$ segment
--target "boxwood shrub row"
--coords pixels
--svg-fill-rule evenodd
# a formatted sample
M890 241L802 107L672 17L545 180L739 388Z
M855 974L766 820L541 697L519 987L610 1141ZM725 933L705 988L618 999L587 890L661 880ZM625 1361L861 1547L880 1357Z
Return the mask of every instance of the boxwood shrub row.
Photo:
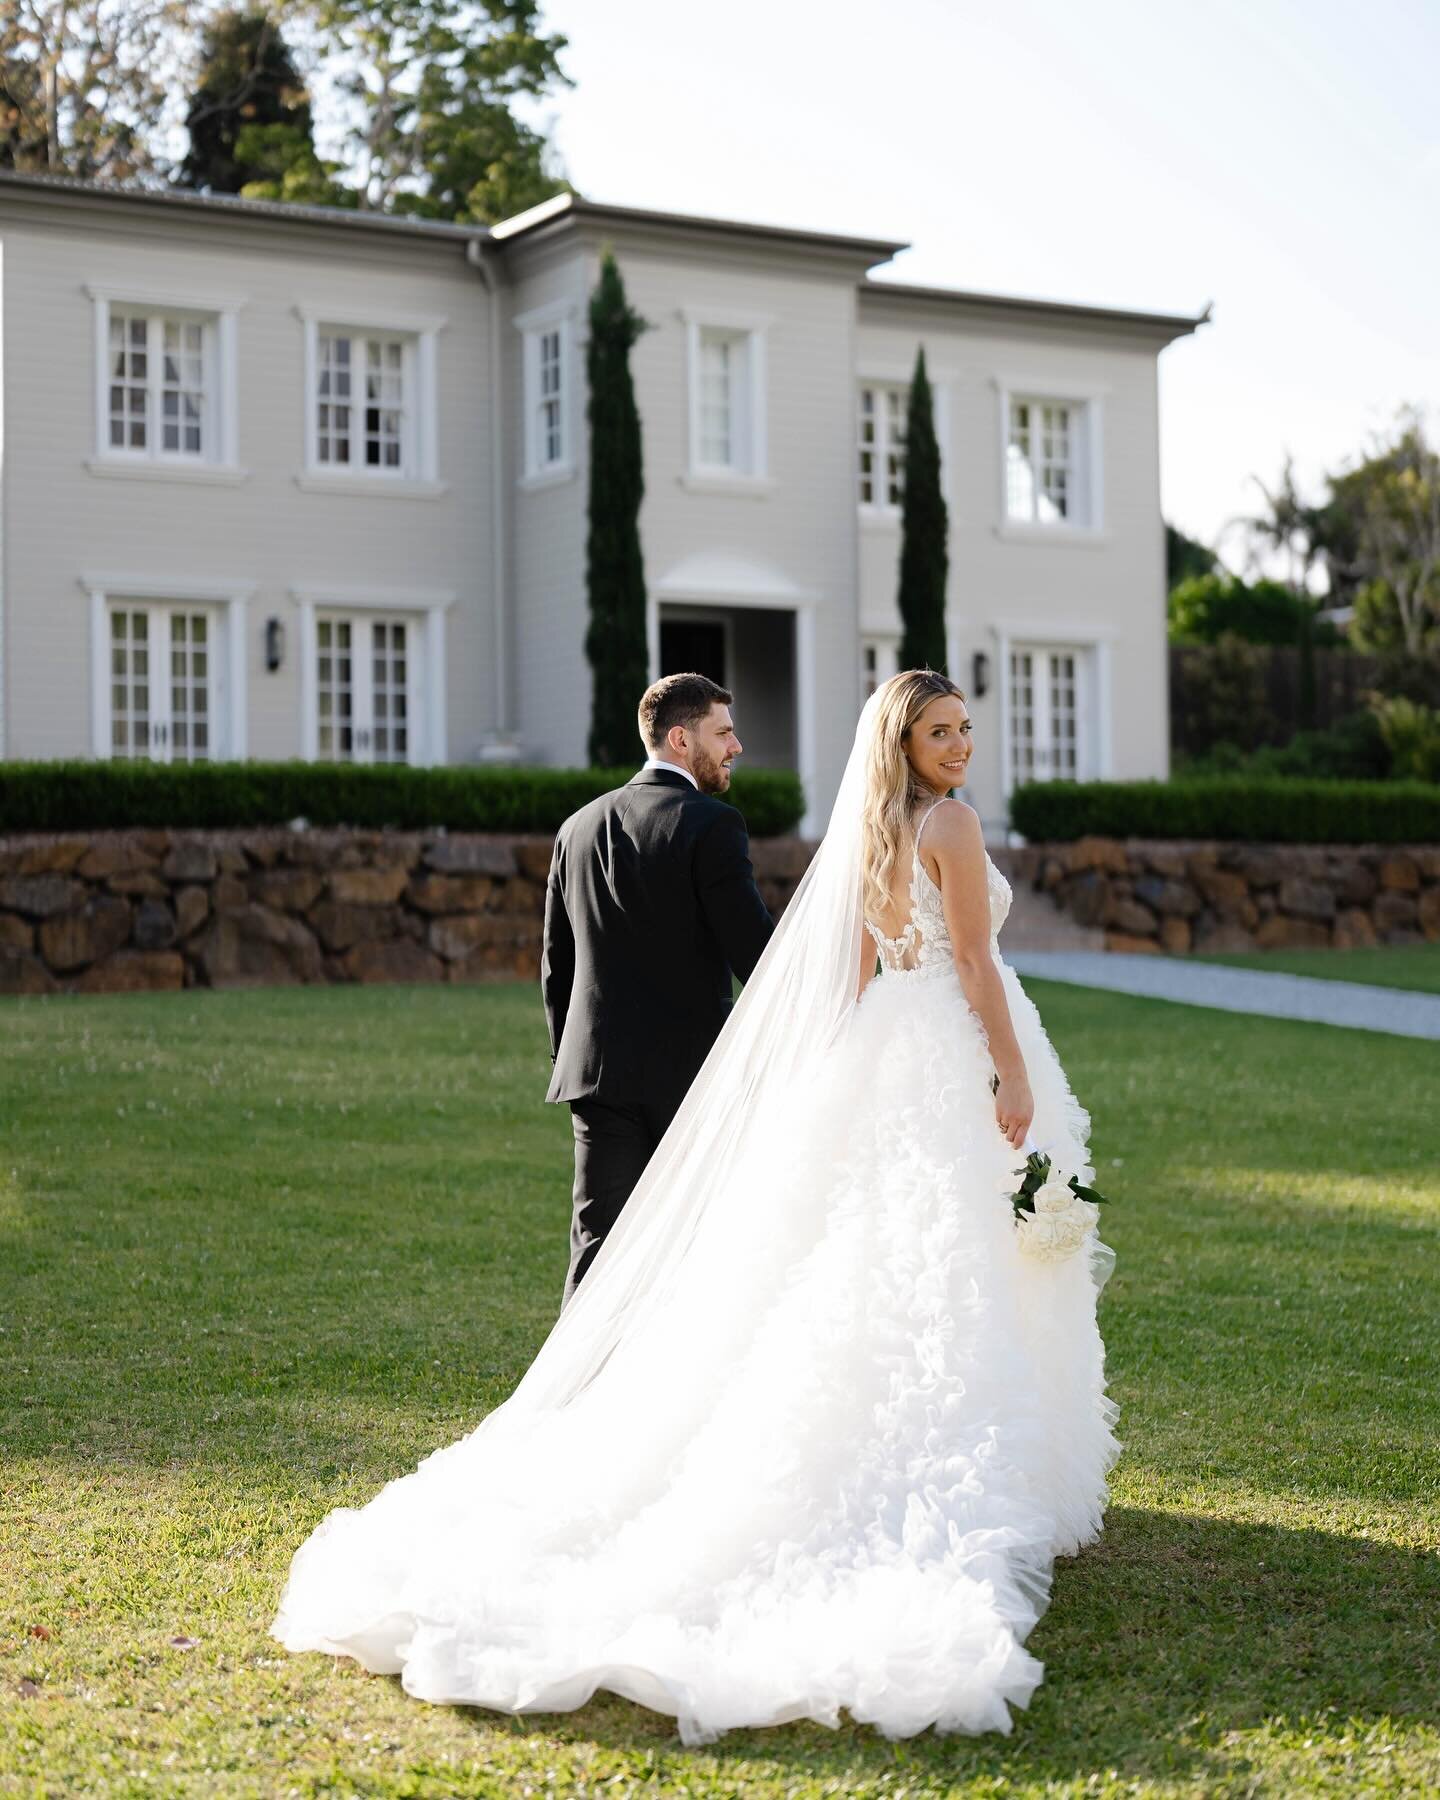
M550 832L581 805L630 779L634 771L493 766L424 768L335 765L298 762L223 762L185 765L95 760L0 763L0 833L51 832L158 827L223 829L281 825L300 818L315 826L499 832ZM805 809L799 776L789 771L755 769L736 772L728 798L742 810L752 836L782 835L794 830Z
M1440 843L1440 784L1417 781L1341 781L1276 778L1214 777L1153 781L1040 782L1021 784L1011 796L1010 823L1031 842L1066 841L1090 834L1117 838L1190 839L1329 844L1380 843Z

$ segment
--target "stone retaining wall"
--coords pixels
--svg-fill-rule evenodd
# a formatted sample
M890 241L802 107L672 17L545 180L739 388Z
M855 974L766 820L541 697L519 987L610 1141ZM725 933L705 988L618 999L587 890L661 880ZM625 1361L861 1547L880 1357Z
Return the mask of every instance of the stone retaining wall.
M1104 928L1106 949L1128 952L1330 947L1341 948L1440 941L1440 846L1306 846L1164 841L1086 837L1070 844L1031 844L1009 854L1019 879L1046 893L1083 925Z
M325 982L478 981L537 976L550 837L277 829L244 832L152 831L0 839L0 993L105 992ZM1046 892L1081 924L1103 929L1106 948L1127 951L1240 950L1440 941L1440 846L1278 846L1090 838L1067 844L1039 844L997 853L1016 882ZM809 843L784 837L751 844L761 892L778 917L814 852Z
M0 839L0 993L107 992L328 982L471 981L538 976L545 882L551 855L552 837L276 829L259 831L143 831ZM791 896L814 847L785 838L754 841L752 851L762 895L777 916Z

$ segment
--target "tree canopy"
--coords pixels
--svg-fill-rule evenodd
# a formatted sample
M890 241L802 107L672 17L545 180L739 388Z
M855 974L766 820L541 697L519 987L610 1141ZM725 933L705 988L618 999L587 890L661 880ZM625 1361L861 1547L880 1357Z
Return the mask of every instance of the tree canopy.
M192 94L186 121L191 146L178 171L182 184L215 192L282 197L287 172L310 165L320 167L314 148L311 99L277 15L263 10L243 11L226 9L213 16L206 26L200 52L200 76ZM311 182L306 197L314 197L315 187Z
M568 188L544 133L524 117L524 106L569 83L559 61L567 40L543 29L539 0L251 0L218 7L181 0L12 0L0 9L0 166L92 180L165 182L251 196L310 201L461 221L494 222ZM189 126L189 149L177 163L170 148L179 125Z

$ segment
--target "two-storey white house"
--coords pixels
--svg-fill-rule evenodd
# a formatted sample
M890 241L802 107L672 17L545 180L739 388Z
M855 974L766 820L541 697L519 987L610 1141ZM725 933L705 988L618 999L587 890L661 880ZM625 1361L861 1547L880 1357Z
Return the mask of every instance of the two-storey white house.
M950 521L949 665L970 698L979 743L969 793L985 819L1000 822L1010 786L1030 776L1161 775L1167 770L1163 529L1159 509L1157 357L1199 320L905 286L871 278L903 245L559 199L489 229L0 174L0 753L7 757L287 757L427 763L506 757L551 764L583 763L591 705L586 630L586 314L603 248L613 247L646 330L631 356L645 447L644 546L653 673L697 667L730 685L749 763L799 769L817 827L832 798L864 693L893 668L906 383L921 345L933 379Z

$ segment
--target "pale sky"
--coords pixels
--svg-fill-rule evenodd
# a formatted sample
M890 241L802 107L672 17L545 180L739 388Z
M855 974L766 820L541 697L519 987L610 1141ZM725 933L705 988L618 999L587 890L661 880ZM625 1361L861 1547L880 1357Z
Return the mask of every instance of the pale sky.
M1163 506L1170 521L1209 541L1260 500L1249 476L1273 480L1290 448L1304 487L1364 447L1406 401L1440 408L1440 0L1203 0L726 0L547 0L544 23L571 39L563 64L578 85L541 106L574 185L595 200L910 240L892 273L908 281L1194 315L1213 297L1215 320L1160 358Z

